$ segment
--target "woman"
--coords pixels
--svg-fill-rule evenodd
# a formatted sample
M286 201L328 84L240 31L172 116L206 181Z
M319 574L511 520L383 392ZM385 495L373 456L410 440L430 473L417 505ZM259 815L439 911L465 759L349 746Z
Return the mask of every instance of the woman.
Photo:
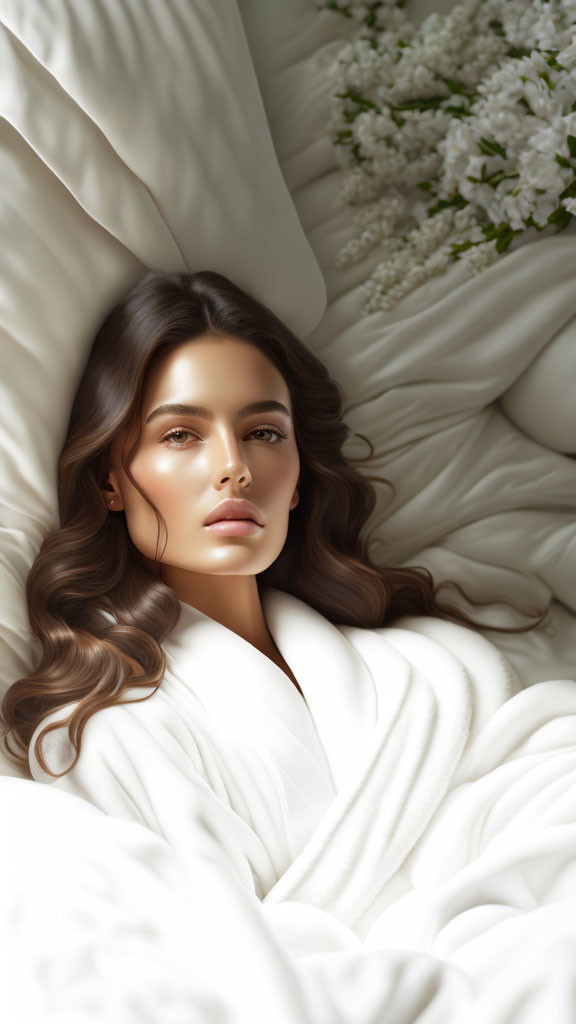
M59 468L60 528L45 540L27 579L28 617L44 654L35 673L12 684L1 711L35 778L82 796L108 814L146 824L190 862L202 819L241 886L264 904L278 934L294 954L355 949L360 935L388 944L384 911L412 887L406 865L423 843L434 853L434 826L456 786L474 778L480 758L485 772L518 755L503 708L529 702L532 725L552 717L521 686L510 665L489 642L465 626L473 621L455 608L440 605L427 570L383 568L372 564L360 534L375 505L374 489L341 452L347 436L340 390L318 358L261 304L220 274L148 274L106 318L97 335L75 398ZM469 799L454 820L480 815L484 806ZM467 855L454 844L453 865L464 867Z
M128 682L137 686L160 685L165 667L161 644L178 623L184 602L235 632L281 668L299 690L299 684L274 643L263 614L260 593L265 584L294 595L332 622L372 629L406 614L420 613L474 625L464 611L437 603L428 570L383 568L372 564L360 534L376 503L374 488L340 451L350 431L342 420L342 393L321 362L273 313L222 275L207 271L194 274L147 274L107 316L97 333L72 409L67 436L59 462L60 529L46 538L27 579L28 618L45 654L35 674L13 684L4 701L2 712L27 760L29 740L40 719L72 698L80 704L70 723L71 738L97 709L116 702ZM223 500L249 500L259 525L208 528L204 521ZM492 627L502 632L522 632L540 624L546 612L533 624L518 628ZM183 401L210 406L204 413L182 408ZM256 399L261 405L251 412L241 408ZM178 399L180 408L160 409Z

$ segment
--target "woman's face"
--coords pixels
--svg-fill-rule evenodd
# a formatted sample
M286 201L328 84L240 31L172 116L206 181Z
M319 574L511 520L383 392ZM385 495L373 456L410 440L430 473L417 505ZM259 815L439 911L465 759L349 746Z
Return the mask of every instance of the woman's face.
M140 444L129 466L133 476L162 515L169 535L159 562L192 573L217 574L257 574L269 567L283 549L288 530L290 510L297 504L300 463L291 415L292 411L288 387L280 372L257 347L238 339L203 336L183 343L176 349L157 358L148 370L143 395ZM124 509L128 531L136 548L155 566L158 525L154 511L124 473L119 455L124 443L125 461L139 430L135 422L112 445L109 481L112 488L102 492L107 502L114 497L113 510ZM245 499L256 505L262 525L245 534L233 535L208 529L204 524L209 513L224 499ZM282 403L287 413L278 408L249 412L242 411L252 403ZM173 404L204 407L206 413L163 410L159 407ZM165 538L162 533L159 548L161 552Z

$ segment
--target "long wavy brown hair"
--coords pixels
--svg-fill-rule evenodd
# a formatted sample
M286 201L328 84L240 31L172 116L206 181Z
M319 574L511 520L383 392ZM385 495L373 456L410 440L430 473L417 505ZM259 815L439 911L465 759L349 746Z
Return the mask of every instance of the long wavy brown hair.
M128 688L159 688L165 672L166 656L161 645L177 624L182 610L176 594L150 568L128 534L124 511L109 512L101 492L108 476L111 443L141 412L143 385L153 357L198 336L231 336L257 346L279 370L288 385L300 462L299 502L290 517L287 538L281 554L256 580L297 596L333 623L369 628L381 627L406 614L424 614L500 632L524 632L541 624L546 608L537 621L517 628L475 623L464 611L435 599L440 585L452 584L474 605L490 603L470 600L459 585L447 580L435 587L430 572L424 567L403 568L375 565L367 553L368 541L360 535L376 504L376 494L370 480L388 481L359 472L352 463L367 461L375 452L369 440L357 433L372 449L364 459L345 458L341 450L351 430L342 420L343 393L322 362L272 311L220 273L205 271L194 273L149 273L107 314L96 335L72 406L67 435L58 464L59 527L45 538L27 577L26 594L31 631L41 644L42 656L34 673L13 683L3 699L0 718L8 731L3 741L9 758L29 773L28 751L34 730L45 716L77 701L69 717L48 725L38 736L33 750L43 770L57 779L72 769L80 757L82 732L88 719L101 708L150 698L119 699ZM59 776L49 769L40 751L45 734L66 724L76 759ZM149 501L122 458L123 467L135 487ZM151 501L159 526L166 524ZM15 738L18 749L13 751L7 737ZM138 446L139 436L129 454L130 460Z

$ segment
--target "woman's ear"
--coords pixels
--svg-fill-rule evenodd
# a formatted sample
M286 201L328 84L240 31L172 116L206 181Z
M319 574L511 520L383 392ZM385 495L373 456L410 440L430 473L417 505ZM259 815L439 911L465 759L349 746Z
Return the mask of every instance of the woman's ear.
M101 490L102 495L106 505L107 510L112 511L119 511L124 509L121 493L118 486L118 482L115 473L111 470L107 482Z
M290 510L292 510L299 502L299 497L298 488L296 488L293 495L290 505Z

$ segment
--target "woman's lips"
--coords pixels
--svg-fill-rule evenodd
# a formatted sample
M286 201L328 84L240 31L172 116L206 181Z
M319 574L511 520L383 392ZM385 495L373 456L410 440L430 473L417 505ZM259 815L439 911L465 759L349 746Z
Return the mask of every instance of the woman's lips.
M222 519L207 525L204 528L212 532L225 536L240 536L252 534L263 528L252 519Z

